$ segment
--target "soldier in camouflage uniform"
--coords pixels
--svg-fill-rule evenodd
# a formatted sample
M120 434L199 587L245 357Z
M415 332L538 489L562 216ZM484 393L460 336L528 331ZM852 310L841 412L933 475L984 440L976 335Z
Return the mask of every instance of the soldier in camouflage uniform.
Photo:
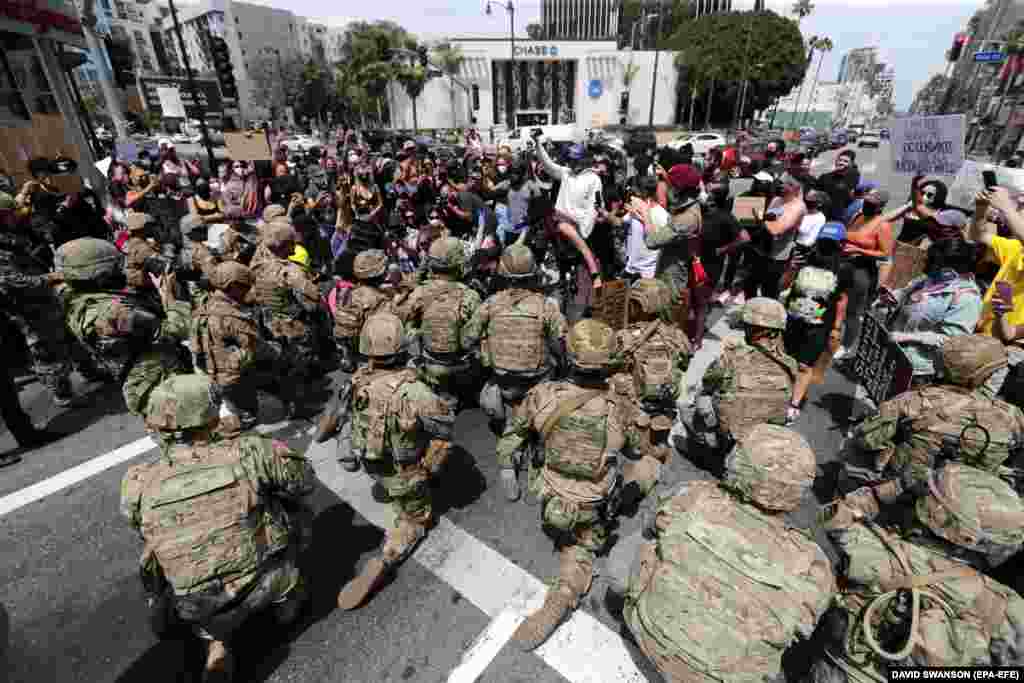
M1005 464L1021 465L1016 459L1024 445L1024 413L1017 407L998 399L985 382L1008 363L1007 351L1001 341L986 335L963 335L948 339L942 347L941 357L948 383L931 385L909 390L881 404L878 414L867 419L854 430L852 444L857 451L844 468L844 487L853 488L858 484L908 476L924 483L928 472L947 460L959 461L998 474Z
M273 364L281 357L281 349L278 344L263 339L255 312L243 303L253 283L252 272L240 263L228 261L218 265L212 273L211 284L216 290L202 307L198 307L191 338L197 369L208 374L222 401L220 409L220 430L222 434L231 435L250 429L256 425L258 408L258 393L252 370L260 364Z
M130 238L124 242L122 249L125 255L125 273L128 286L139 290L149 288L148 273L159 273L165 271L169 263L159 248L153 237L154 217L143 213L129 213L125 221Z
M499 460L510 463L534 435L545 459L540 475L540 496L543 528L554 537L560 552L560 577L548 592L543 607L527 618L514 635L527 651L541 645L587 594L592 580L594 559L607 542L608 528L616 513L616 500L622 484L620 459L627 448L635 452L639 445L636 433L629 429L630 407L608 386L607 377L614 345L614 333L606 324L589 318L574 325L568 337L569 380L543 383L530 390L496 446Z
M623 608L625 621L642 651L669 681L751 683L780 680L784 650L797 639L809 639L837 588L828 556L804 531L793 528L786 515L796 509L813 484L816 471L816 456L802 435L783 427L757 424L726 458L724 481L687 481L661 503L645 531L655 539L643 545L634 561Z
M45 245L35 244L28 233L18 228L19 223L11 207L0 207L0 322L5 337L14 338L19 335L23 338L31 358L33 372L42 384L52 392L55 404L63 408L71 404L72 390L69 377L71 369L70 347L63 319L61 304L52 287L64 280L60 274L49 272L42 255ZM24 434L28 443L30 430L26 429Z
M838 551L844 591L835 596L831 610L823 617L822 632L828 637L823 655L815 661L805 681L809 683L855 683L896 679L886 677L893 669L909 667L1024 666L1024 601L1016 591L985 575L1020 550L1024 542L1024 504L1009 485L991 473L964 464L952 462L928 473L926 483L893 480L878 487L863 487L822 510L821 521ZM885 529L874 521L883 512L894 512L900 526ZM909 497L907 504L890 505Z
M337 600L342 609L355 609L379 583L386 571L399 565L425 536L432 521L432 501L428 465L425 461L429 443L452 441L455 415L450 406L425 383L417 379L416 371L405 366L406 341L401 320L392 313L378 313L367 320L360 337L360 352L370 359L368 366L357 371L351 381L351 448L369 475L386 489L396 515L379 555L368 562L359 575L343 588Z
M253 267L254 282L250 296L257 306L263 327L270 340L281 345L282 358L280 394L287 405L289 416L296 417L303 406L307 384L312 378L312 368L318 353L318 325L322 322L319 290L302 267L287 258L293 253L297 237L292 227L274 222L267 231L264 242L271 256Z
M342 370L351 373L357 365L356 349L365 321L374 314L384 312L399 313L392 301L392 293L382 288L388 276L388 257L382 250L367 250L358 254L354 259L353 274L360 284L352 289L347 302L338 306L335 312L334 337L341 356Z
M707 370L702 379L702 390L696 401L695 412L684 420L692 432L693 444L708 451L710 456L725 455L736 440L742 439L744 431L760 423L784 424L798 370L798 362L785 352L782 336L787 318L784 306L775 299L759 297L748 301L742 309L741 318L745 328L745 340L728 338L724 341L722 354Z
M498 273L508 284L508 288L490 297L481 305L463 332L464 344L472 349L478 345L483 366L491 370L493 374L480 393L480 406L488 417L491 430L497 435L504 433L507 423L515 417L523 400L531 388L551 377L563 361L567 324L556 301L546 297L536 289L538 276L533 254L527 246L515 244L506 249L499 262ZM497 451L504 491L509 501L518 500L520 493L516 474L524 455L516 451Z
M311 539L311 517L301 500L313 491L316 479L309 461L280 441L252 433L225 440L216 435L218 412L209 379L201 375L180 375L169 380L153 391L146 422L159 437L161 457L156 461L131 467L121 483L121 509L146 546L141 559L141 574L154 629L161 638L175 625L188 626L209 645L203 680L231 680L234 662L228 645L233 634L252 614L269 609L283 626L297 618L308 594L297 562L300 553Z
M660 280L645 278L633 283L628 300L630 326L616 334L615 363L616 374L611 381L613 388L637 408L633 428L639 434L641 459L624 465L625 480L638 482L642 496L648 494L659 480L661 464L666 463L671 453L668 437L677 411L677 406L685 392L685 374L692 355L692 347L685 333L671 321L671 289Z
M133 413L144 416L149 395L156 386L169 377L189 369L183 342L188 338L192 313L190 303L174 300L175 276L171 274L159 279L159 300L126 287L122 268L123 256L112 243L92 238L81 238L62 245L56 253L56 267L69 286L65 294L65 318L68 329L89 352L94 363L122 384L127 407Z

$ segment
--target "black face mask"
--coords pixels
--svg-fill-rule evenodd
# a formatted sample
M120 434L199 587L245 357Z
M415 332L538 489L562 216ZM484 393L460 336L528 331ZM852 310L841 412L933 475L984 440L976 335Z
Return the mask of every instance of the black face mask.
M865 217L875 217L881 214L882 208L880 204L865 202L862 206L862 212Z

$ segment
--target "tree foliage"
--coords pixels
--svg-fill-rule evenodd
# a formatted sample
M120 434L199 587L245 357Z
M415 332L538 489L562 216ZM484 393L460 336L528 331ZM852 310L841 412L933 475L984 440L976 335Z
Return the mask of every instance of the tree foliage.
M391 21L380 20L373 22L354 22L347 27L342 46L342 58L336 66L336 82L335 93L339 96L338 109L354 116L370 115L375 116L386 108L386 93L389 82L399 79L406 88L415 87L416 76L410 73L402 73L403 80L399 78L399 71L406 68L395 64L388 58L387 51L395 48L414 49L418 46L412 35L401 26Z
M300 57L279 55L270 51L265 51L253 58L248 73L252 86L250 93L253 106L268 107L272 116L278 117L283 116L284 108L295 103L302 96L304 89L304 72L305 66Z
M636 28L638 49L668 49L669 39L687 22L696 17L696 5L686 0L666 0L660 5L664 14L661 19L662 24L660 34L658 32L658 18L651 18ZM658 4L649 0L623 0L620 10L618 44L620 48L631 45L634 23L642 20L645 12L649 15L658 13Z
M543 39L543 27L538 23L531 23L526 26L526 32L529 38L533 40L539 40Z
M713 78L716 82L716 97L735 97L734 92L746 77L750 79L746 102L753 109L764 109L777 97L784 96L800 83L807 69L809 60L801 33L795 22L770 11L754 12L733 12L708 15L682 25L670 39L668 47L677 51L676 64L682 80L701 91L705 90ZM748 32L757 38L749 42L745 40Z
M792 7L792 14L796 15L798 22L813 13L815 6L810 0L796 0Z

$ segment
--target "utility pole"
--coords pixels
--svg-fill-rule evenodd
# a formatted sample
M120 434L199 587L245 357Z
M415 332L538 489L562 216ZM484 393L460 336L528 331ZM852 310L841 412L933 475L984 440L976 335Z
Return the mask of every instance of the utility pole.
M195 105L198 110L201 132L209 163L209 167L212 174L216 169L216 163L205 120L206 112L201 106L197 88L183 38L175 6L173 0L169 0L169 7L179 47L186 72L188 85Z
M742 102L745 97L748 79L749 79L749 66L751 39L753 20L752 16L747 19L748 21L744 61L744 76L741 88L741 95L737 102L734 117L734 128L739 128L739 124L743 106Z
M112 120L115 130L116 140L125 140L128 135L127 124L121 110L120 101L110 81L107 77L107 71L101 63L98 68L100 88L106 103L106 109ZM85 0L81 10L81 22L87 47L92 55L102 57L105 51L102 47L94 31L97 19L95 13L95 0Z
M661 0L658 0L658 27L655 36L655 57L652 81L652 88L650 97L649 120L648 126L653 126L653 121L659 62L660 52L658 42L662 34L664 9Z

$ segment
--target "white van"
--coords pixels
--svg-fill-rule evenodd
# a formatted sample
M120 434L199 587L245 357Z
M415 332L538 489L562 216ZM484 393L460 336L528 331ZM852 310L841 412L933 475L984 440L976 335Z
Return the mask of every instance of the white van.
M496 146L506 145L514 152L522 151L526 146L528 141L532 141L532 133L535 128L539 128L545 137L554 142L583 142L585 132L574 124L555 125L524 127L514 129L506 136L498 140Z

